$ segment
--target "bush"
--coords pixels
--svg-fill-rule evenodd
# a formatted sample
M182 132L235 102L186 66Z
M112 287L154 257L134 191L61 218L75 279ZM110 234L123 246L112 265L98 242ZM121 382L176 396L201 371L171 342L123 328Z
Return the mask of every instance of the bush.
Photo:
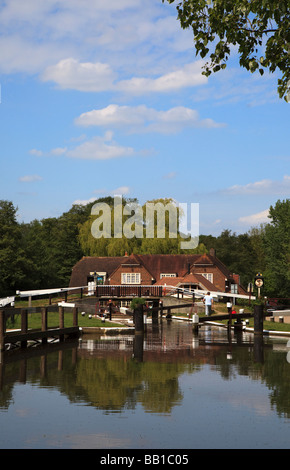
M130 305L130 309L132 310L136 309L139 305L144 305L146 303L144 298L137 298L139 297L135 298L131 301Z

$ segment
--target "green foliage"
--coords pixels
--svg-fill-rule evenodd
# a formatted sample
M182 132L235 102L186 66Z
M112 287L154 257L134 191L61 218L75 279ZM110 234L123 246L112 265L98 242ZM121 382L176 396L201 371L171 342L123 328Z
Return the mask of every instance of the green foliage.
M219 237L205 236L201 236L200 241L204 243L208 249L214 248L216 252L216 255L231 272L240 274L241 284L247 287L248 283L254 279L255 274L264 268L260 263L261 259L260 252L258 257L252 236L248 233L238 235L228 230L224 230Z
M130 309L133 310L137 308L141 305L145 305L145 303L146 303L144 298L135 298L131 301L130 305Z
M265 282L269 291L273 297L278 290L280 297L289 298L290 294L290 209L290 199L283 201L278 200L275 207L271 206L269 212L269 218L273 220L265 228L263 239L267 261L266 270L264 274L265 278Z
M78 237L81 248L85 256L122 256L126 253L149 254L171 254L182 253L180 246L180 242L185 240L181 236L178 230L178 221L177 224L177 230L175 234L170 233L170 221L169 210L172 209L176 215L176 220L179 221L179 209L175 204L173 200L169 198L165 199L157 199L148 201L143 205L142 210L143 217L142 222L142 237L135 234L136 230L134 205L137 204L139 210L140 208L136 199L130 199L122 198L122 221L123 227L127 222L127 228L132 231L132 238L126 237L124 233L116 238L114 229L115 213L114 200L111 198L102 198L94 202L98 203L106 203L111 209L110 222L111 230L110 237L105 237L95 238L92 234L92 224L98 219L102 217L102 212L96 216L95 214L90 215L84 223L79 226L79 233ZM151 203L157 207L158 204L169 209L164 211L164 237L157 237L158 221L157 211L154 212L154 220L153 237L147 237L146 212L147 203ZM195 249L189 250L183 250L184 253L204 253L206 249L203 245ZM125 214L124 207L127 207L129 212L132 208L132 212Z
M226 68L228 60L233 49L238 51L240 66L245 68L252 73L258 71L262 76L266 68L271 72L279 71L278 88L279 96L289 100L290 88L290 34L289 30L290 16L290 0L184 0L177 4L178 17L183 29L191 28L193 32L196 52L203 58L210 57L210 62L205 65L203 73L207 76L222 69ZM171 5L176 0L167 0Z
M86 206L74 206L58 218L49 218L39 221L35 220L27 224L18 224L16 216L17 210L10 201L0 201L0 297L15 294L15 290L37 289L55 287L68 287L72 267L83 256L122 256L126 253L155 254L182 253L180 246L181 238L179 232L176 238L170 238L167 218L164 238L113 238L101 238L96 240L91 234L92 217L91 212L92 203ZM269 210L269 223L252 229L247 233L238 235L226 229L217 237L200 235L198 248L191 250L183 250L184 253L206 253L213 247L216 251L216 256L232 272L240 275L242 285L246 288L249 282L253 283L256 273L261 272L266 280L261 295L288 298L290 290L290 199L283 201L277 201L276 205ZM97 201L113 204L113 198L106 198Z
M0 296L13 294L19 283L21 284L32 267L31 260L27 256L21 245L21 238L22 236L20 227L16 219L17 210L10 201L5 201L1 200L0 203Z
M252 228L248 233L237 235L228 230L223 231L218 237L200 235L200 242L204 243L207 249L215 248L217 257L229 268L231 272L240 274L242 284L246 287L249 282L254 282L254 277L258 272L262 272L265 282L261 294L267 296L289 299L290 287L290 199L282 201L278 200L275 206L271 206L269 210L269 215L270 223L257 227Z

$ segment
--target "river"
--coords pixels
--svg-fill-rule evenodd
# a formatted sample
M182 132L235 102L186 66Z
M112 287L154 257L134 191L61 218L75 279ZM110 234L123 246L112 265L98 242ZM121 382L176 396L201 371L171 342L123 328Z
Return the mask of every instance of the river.
M157 326L147 325L144 335L112 336L83 335L77 342L53 344L28 348L22 351L7 351L1 355L1 378L0 397L1 449L229 449L281 449L290 447L290 369L287 338L258 337L246 332L232 333L228 336L227 330L204 324L196 335L192 330L192 325L186 322L162 320Z

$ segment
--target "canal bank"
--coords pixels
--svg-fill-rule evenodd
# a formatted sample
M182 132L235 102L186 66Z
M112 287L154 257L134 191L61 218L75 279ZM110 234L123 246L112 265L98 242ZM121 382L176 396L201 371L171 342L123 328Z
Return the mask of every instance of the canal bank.
M124 334L135 334L135 327L124 326L116 327L105 326L97 327L91 326L93 327L81 327L80 329L82 334L89 334L100 333L105 335ZM263 329L263 336L271 336L286 337L290 337L290 331L286 331L272 330ZM215 326L219 328L226 329L229 327L225 324L215 321L209 320L204 322L199 325L202 328L203 325L210 325ZM170 320L167 319L167 321L171 321L171 320L190 323L193 321L187 317L179 316L172 316ZM254 334L254 328L246 325L242 325L241 330L247 332ZM144 326L151 324L151 319L147 319ZM233 324L231 328L233 330L235 330L235 325Z
M286 331L272 330L263 329L263 335L266 336L271 336L290 337L290 331ZM217 322L210 320L203 322L200 326L206 324L215 326L226 329L228 328L228 325L215 321ZM192 320L187 317L177 316L172 316L172 320L176 320L183 321L192 322L190 321ZM244 325L242 325L241 330L247 332L254 333L254 329L255 328ZM233 330L235 329L235 325L232 325L231 329Z

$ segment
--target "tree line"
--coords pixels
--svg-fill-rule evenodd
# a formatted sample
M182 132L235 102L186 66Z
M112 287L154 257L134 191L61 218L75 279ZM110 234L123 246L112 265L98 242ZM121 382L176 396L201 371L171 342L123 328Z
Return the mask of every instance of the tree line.
M115 238L112 218L112 238L93 238L90 227L97 216L91 214L93 205L97 202L106 203L114 210L114 199L108 196L86 205L73 205L70 210L58 217L35 220L28 223L17 222L17 209L11 201L0 200L0 298L15 294L16 290L22 290L61 287L68 287L73 266L84 256L120 256L133 253L142 254L207 253L214 247L217 256L228 268L231 272L239 274L244 287L254 280L255 275L259 272L263 274L265 282L263 294L271 297L290 298L290 200L277 201L269 210L269 223L251 228L247 233L237 234L226 228L219 236L199 235L199 244L195 249L182 251L180 247L181 234L174 238L170 238L168 219L165 219L166 230L164 238L139 238L135 236L131 238ZM135 204L138 200L123 198L122 205ZM123 221L128 221L129 216L123 215ZM158 200L164 203L172 202L172 200Z

